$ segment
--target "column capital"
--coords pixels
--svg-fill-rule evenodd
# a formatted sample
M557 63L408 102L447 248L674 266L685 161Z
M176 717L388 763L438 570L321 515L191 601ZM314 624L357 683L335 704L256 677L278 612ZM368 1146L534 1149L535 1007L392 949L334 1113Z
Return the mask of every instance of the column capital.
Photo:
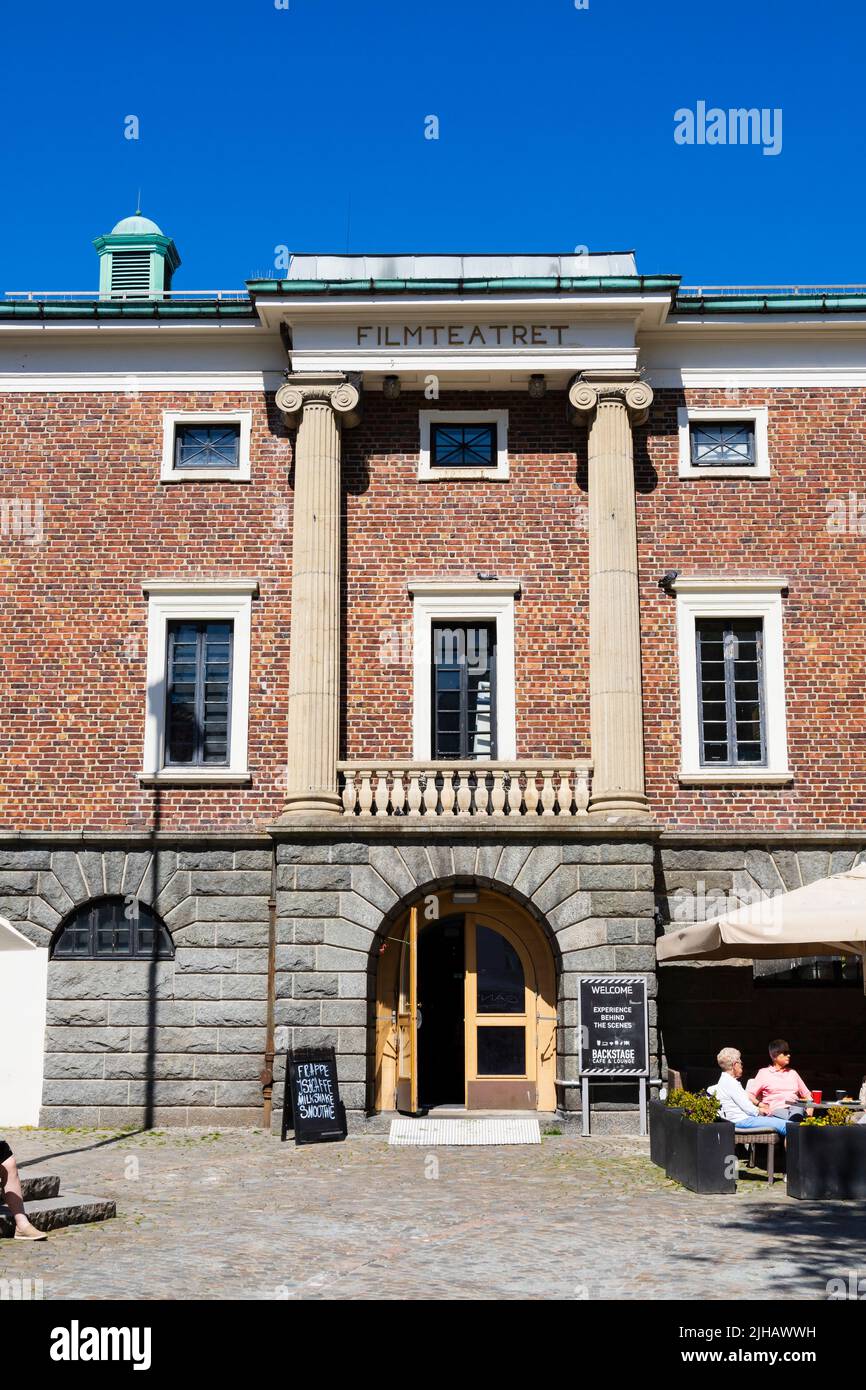
M298 427L306 405L315 403L330 406L336 418L343 426L351 427L360 421L361 374L330 373L326 374L290 374L276 392L276 404L292 427Z
M641 378L633 375L618 375L586 372L575 377L568 389L569 412L572 423L591 418L600 403L613 401L620 403L627 409L632 425L641 425L646 421L653 398L652 388Z

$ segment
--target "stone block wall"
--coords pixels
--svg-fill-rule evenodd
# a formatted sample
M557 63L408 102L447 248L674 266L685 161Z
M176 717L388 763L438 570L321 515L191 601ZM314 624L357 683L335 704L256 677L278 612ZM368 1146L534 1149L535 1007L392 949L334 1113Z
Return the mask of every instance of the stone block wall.
M806 1072L826 1082L844 1064L853 1085L866 1070L866 1000L858 990L756 986L751 966L682 965L656 970L654 908L669 922L709 917L727 903L798 886L866 860L866 842L741 844L660 841L647 834L502 825L367 827L339 823L276 840L276 1022L287 1045L334 1044L342 1094L355 1123L373 1102L375 980L380 941L410 902L461 880L499 891L530 911L546 932L558 973L558 1079L577 1081L579 977L586 973L638 973L647 976L653 1076L665 1064L711 1068L720 1045L741 1046L749 1070L761 1063L771 1036L788 1036ZM272 851L265 839L252 843L203 842L193 847L54 842L0 844L0 912L37 945L46 946L71 908L108 893L152 904L172 933L176 958L159 962L54 960L49 967L43 1123L51 1124L197 1124L261 1124L267 1000L268 920ZM274 1094L275 1122L280 1123L283 1066L278 1056ZM558 1094L563 1109L578 1108L578 1087L566 1084ZM631 1099L622 1090L601 1099Z
M48 947L58 925L75 906L110 893L152 905L173 934L175 959L156 962L60 959L49 962L43 1124L135 1125L147 1118L158 1124L259 1124L262 1116L261 1070L264 1058L271 851L266 847L124 849L49 845L37 848L0 848L0 912L37 945Z
M653 1062L657 1066L654 929L653 848L649 841L540 834L481 824L457 834L445 824L392 829L347 827L326 838L295 838L277 845L277 929L276 1024L287 1029L290 1046L333 1045L337 1050L341 1092L348 1111L360 1113L372 1105L377 945L409 902L461 880L502 892L528 909L544 927L556 961L559 984L558 1076L568 1082L577 1079L579 975L606 972L647 974ZM578 1087L567 1087L559 1099L566 1108L578 1108ZM275 1086L275 1108L281 1104L282 1086Z

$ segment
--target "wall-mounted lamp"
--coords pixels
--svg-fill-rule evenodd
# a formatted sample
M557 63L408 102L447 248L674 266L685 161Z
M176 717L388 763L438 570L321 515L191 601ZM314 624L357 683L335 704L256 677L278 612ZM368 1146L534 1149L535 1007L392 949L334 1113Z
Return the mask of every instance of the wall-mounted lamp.
M383 393L386 399L393 400L399 398L401 391L400 377L392 373L384 376L383 385Z
M547 387L546 379L544 374L538 373L530 374L528 385L528 391L531 398L535 399L539 399L545 396Z

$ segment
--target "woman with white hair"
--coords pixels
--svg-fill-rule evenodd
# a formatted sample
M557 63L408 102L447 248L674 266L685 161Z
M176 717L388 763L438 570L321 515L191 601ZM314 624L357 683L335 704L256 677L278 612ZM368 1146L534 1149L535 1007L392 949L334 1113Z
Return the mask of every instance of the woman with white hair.
M733 1047L725 1047L718 1053L717 1062L721 1069L720 1080L716 1085L708 1088L710 1094L714 1094L720 1103L722 1118L732 1122L740 1129L774 1128L784 1137L786 1130L786 1119L769 1114L767 1105L757 1105L750 1099L741 1083L743 1068L741 1053Z

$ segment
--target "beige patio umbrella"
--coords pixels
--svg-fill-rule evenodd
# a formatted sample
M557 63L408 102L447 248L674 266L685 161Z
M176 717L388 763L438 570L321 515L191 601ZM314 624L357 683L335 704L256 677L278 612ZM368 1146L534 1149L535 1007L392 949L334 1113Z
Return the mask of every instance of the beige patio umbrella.
M708 921L674 930L657 940L658 961L692 960L763 959L824 955L855 954L864 957L864 985L866 989L866 862L846 872L819 880L798 889L765 898Z

